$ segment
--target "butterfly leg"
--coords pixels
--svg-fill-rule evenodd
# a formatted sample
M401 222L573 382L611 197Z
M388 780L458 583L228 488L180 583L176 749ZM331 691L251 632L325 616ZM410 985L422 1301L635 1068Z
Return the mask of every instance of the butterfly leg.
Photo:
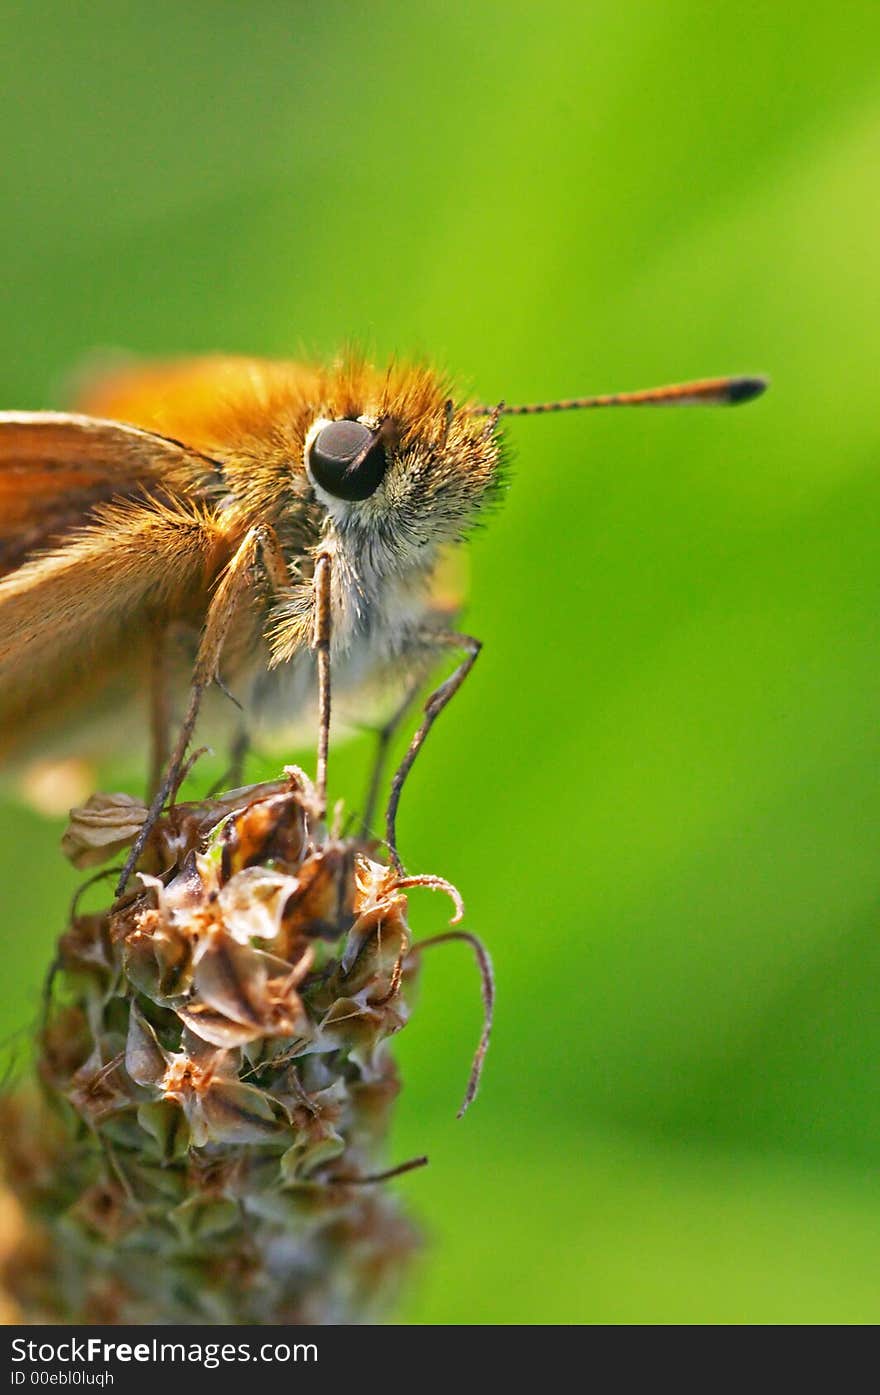
M170 750L170 723L168 629L159 619L153 624L150 657L149 693L151 755L147 798L152 799L160 785Z
M214 799L224 791L241 787L244 778L245 762L251 750L251 737L246 723L243 719L237 727L228 748L228 765L206 793L206 799Z
M456 648L465 652L465 657L446 680L433 691L425 703L423 718L393 778L386 813L386 838L391 864L399 872L404 871L397 851L396 834L396 820L400 798L405 781L426 738L437 717L459 689L475 663L482 647L481 642L472 636L451 632L433 632L428 640L433 647Z
M319 724L315 786L316 802L315 817L322 820L326 812L327 767L328 761L331 712L330 658L332 602L331 591L331 559L328 553L321 553L316 560L314 576L315 604L312 644L317 656Z
M222 791L240 787L244 777L245 761L251 749L251 739L247 724L243 720L238 726L230 744L228 752L229 763L221 776L213 784L207 795L209 799L218 796Z
M175 794L180 782L187 751L196 723L203 695L216 676L223 647L239 602L251 587L255 568L259 568L276 589L288 579L286 563L273 531L265 526L256 526L248 532L228 564L214 593L207 615L194 668L187 711L176 742L150 806L146 819L131 849L116 888L117 897L122 895L129 878L169 797Z
M377 739L364 804L361 826L361 838L368 838L373 823L388 751L394 737L407 713L416 699L425 681L425 674L421 674L409 682L402 700L384 725L375 732Z

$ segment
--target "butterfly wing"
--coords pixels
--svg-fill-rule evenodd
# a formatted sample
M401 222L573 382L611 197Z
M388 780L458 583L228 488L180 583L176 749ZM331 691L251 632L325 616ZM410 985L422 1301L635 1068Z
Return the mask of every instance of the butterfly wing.
M109 674L142 659L149 627L175 615L200 621L212 575L224 558L223 538L208 499L215 468L212 461L176 442L118 422L69 414L0 413L0 754L15 749L59 709L76 707Z
M68 413L6 413L0 413L0 577L10 572L32 553L58 543L65 535L85 522L95 504L158 489L191 497L203 491L217 475L214 462L172 440L121 422Z
M94 415L128 422L209 452L255 436L265 436L267 422L278 416L285 417L305 400L320 401L324 388L319 370L302 364L234 356L211 355L167 361L126 361L100 373L81 377L76 401L80 409Z

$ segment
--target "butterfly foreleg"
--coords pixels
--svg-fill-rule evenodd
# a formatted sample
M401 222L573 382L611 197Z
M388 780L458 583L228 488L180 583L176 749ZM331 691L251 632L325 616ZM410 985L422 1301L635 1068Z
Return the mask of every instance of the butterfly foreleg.
M315 794L316 800L315 818L322 819L326 811L327 771L331 710L330 658L332 607L332 563L329 553L320 553L315 561L314 580L314 612L312 645L317 657L319 724Z
M217 677L221 654L238 606L253 585L255 571L263 575L273 589L280 589L288 580L287 564L273 530L265 525L257 525L249 530L223 571L210 603L202 633L191 682L189 701L184 719L143 825L130 851L116 889L117 896L121 895L159 817L168 799L176 795L185 767L186 755L195 727L204 693Z
M151 748L147 799L151 800L159 787L168 758L170 746L171 711L169 693L170 685L167 624L157 619L152 628L151 639L149 686L150 744Z

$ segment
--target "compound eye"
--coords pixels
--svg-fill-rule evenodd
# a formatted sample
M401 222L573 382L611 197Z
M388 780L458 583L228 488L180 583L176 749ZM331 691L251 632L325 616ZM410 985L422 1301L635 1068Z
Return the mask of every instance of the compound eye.
M321 428L310 446L308 454L308 467L316 483L329 494L348 501L364 500L373 494L383 479L387 463L385 449L380 435L357 420L344 419L331 422Z

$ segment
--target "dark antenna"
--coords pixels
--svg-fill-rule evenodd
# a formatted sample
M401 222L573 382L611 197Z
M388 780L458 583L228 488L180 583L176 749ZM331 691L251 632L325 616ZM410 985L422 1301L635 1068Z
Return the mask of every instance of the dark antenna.
M472 415L496 418L501 415L527 415L605 407L720 405L725 406L742 404L760 396L768 386L767 378L754 376L739 376L706 379L631 392L584 397L539 403L509 405L502 402L496 406L481 404L468 409Z

